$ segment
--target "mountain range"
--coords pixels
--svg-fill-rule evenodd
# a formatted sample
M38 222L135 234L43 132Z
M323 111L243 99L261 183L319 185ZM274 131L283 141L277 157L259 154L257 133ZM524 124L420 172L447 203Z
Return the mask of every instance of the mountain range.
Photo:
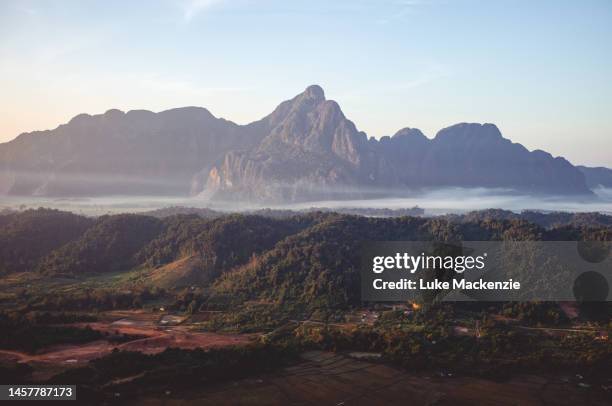
M313 85L297 96L280 104L271 114L250 124L240 125L214 116L205 108L187 107L155 113L143 110L133 110L126 113L114 109L99 115L81 114L53 130L25 133L10 142L0 144L0 195L40 196L153 195L200 196L206 199L261 202L286 202L396 195L423 188L444 187L478 187L512 189L523 193L557 195L591 195L594 187L612 185L612 169L575 166L562 157L555 157L541 150L532 151L503 137L494 124L461 123L441 130L431 140L416 128L404 128L391 137L370 138L345 117L337 102L326 99L322 87Z

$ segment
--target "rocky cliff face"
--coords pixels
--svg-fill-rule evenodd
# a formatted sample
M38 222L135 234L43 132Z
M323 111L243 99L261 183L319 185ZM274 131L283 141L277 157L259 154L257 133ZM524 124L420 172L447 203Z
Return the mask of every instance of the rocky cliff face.
M180 195L197 194L214 199L238 199L259 202L278 202L387 196L418 188L452 186L506 188L532 193L566 194L590 194L584 173L562 158L555 158L543 151L531 151L504 138L496 126L489 124L458 124L442 130L431 140L417 129L404 128L391 137L369 138L346 118L336 101L327 100L320 86L310 86L304 92L281 104L269 115L258 121L242 126L215 117L204 108L188 107L161 112L112 110L100 115L80 115L54 130L22 134L14 140L0 145L0 194L63 196L119 194Z
M578 194L588 193L583 175L564 158L555 158L543 151L529 151L521 145L504 138L494 124L480 124L462 123L440 130L434 139L428 140L419 130L403 130L390 139L381 139L382 155L390 159L400 179L400 184L415 187L426 187L449 186L503 188L517 189L532 193Z
M250 151L232 152L210 170L205 195L221 199L239 198L258 201L289 201L334 198L356 198L374 195L387 195L418 188L451 186L503 188L532 193L567 194L590 194L583 174L563 158L555 158L542 151L529 151L521 145L505 139L495 125L461 123L442 130L432 139L428 139L419 129L402 129L392 137L384 137L379 140L371 139L356 129L354 124L344 116L337 103L325 99L322 88L312 85L305 92L282 104L269 116L261 120L267 123L269 134L262 139L261 143Z
M219 198L237 195L247 199L268 201L275 200L289 201L317 198L340 193L345 189L352 188L373 182L363 178L375 155L364 133L358 131L353 123L345 117L336 101L326 100L320 86L312 86L291 100L283 103L271 114L262 120L268 129L268 133L254 149L239 152L233 151L227 154L221 162L210 170L206 193Z

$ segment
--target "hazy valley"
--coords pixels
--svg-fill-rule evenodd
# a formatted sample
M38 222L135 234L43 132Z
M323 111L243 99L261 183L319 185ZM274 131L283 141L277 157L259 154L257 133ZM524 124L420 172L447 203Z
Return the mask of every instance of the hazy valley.
M255 206L343 200L381 199L425 195L440 190L459 188L487 194L514 194L540 199L558 196L567 201L602 201L593 191L612 187L612 170L575 166L566 160L539 150L531 151L503 137L496 125L462 123L443 129L431 140L416 128L404 128L394 135L375 139L358 130L344 115L336 101L326 99L322 89L314 84L295 97L282 103L268 116L247 125L238 125L224 119L217 118L204 108L186 107L155 113L142 110L123 111L111 110L99 115L82 114L55 129L22 134L14 140L0 145L0 196L61 198L123 196L163 196L183 199L195 195L199 201L223 204L239 201L245 205ZM512 208L510 204L495 207Z

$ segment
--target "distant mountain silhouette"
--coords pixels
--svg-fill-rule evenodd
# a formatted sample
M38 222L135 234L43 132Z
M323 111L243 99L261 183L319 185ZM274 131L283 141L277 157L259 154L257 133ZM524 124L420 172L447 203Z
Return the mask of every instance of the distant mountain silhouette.
M597 167L591 168L583 166L576 166L585 176L588 188L594 188L601 187L612 188L612 170L607 168L601 167Z
M409 188L454 186L473 187L507 188L532 193L563 194L590 194L584 175L564 158L555 158L543 151L531 151L504 138L493 124L458 124L442 130L431 141L416 129L404 129L392 136L376 140L357 130L354 124L345 117L336 102L325 99L323 91L319 86L310 86L305 92L282 104L265 120L270 130L256 147L238 152L232 151L226 154L223 160L211 169L207 184L207 194L224 199L238 197L253 200L276 201L297 201L321 198L364 197L372 194L383 195Z
M191 187L198 189L196 173L205 169L205 177L211 165L228 151L235 148L247 148L256 144L263 134L256 123L244 126L214 117L206 108L186 107L156 113L142 110L136 110L125 113L118 110L110 110L103 114L91 116L86 114L77 115L68 123L50 131L40 131L22 134L14 140L0 145L0 194L23 195L68 196L119 194L130 195L188 195Z
M323 90L314 84L292 99L282 103L269 115L258 121L243 126L215 117L205 108L187 107L155 113L142 110L123 112L116 110L93 116L82 114L53 130L24 133L12 141L0 145L0 195L88 196L117 194L128 195L179 195L200 194L206 198L274 202L303 201L330 198L356 198L372 196L387 196L418 188L447 186L503 188L534 194L590 195L591 188L612 178L612 171L602 168L575 167L566 160L538 150L530 152L521 145L504 138L495 125L462 123L443 129L431 140L417 129L404 128L391 137L369 138L347 119L336 102L325 98Z

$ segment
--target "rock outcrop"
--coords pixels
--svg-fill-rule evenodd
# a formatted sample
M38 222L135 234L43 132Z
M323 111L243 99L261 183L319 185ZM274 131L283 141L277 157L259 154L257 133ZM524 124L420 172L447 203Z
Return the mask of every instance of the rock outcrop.
M590 194L582 173L562 157L555 158L543 151L529 151L521 145L504 138L495 125L462 123L441 130L433 139L429 139L418 129L404 128L391 137L383 137L379 140L370 139L345 117L337 103L326 99L320 86L310 86L305 92L282 104L269 116L263 119L270 131L255 148L241 152L231 151L209 171L206 195L221 199L239 198L256 201L292 201L393 195L407 190L429 187L481 187L511 189L534 194L557 194L561 195Z
M211 199L246 200L256 202L286 202L396 195L419 188L456 186L512 189L532 194L591 195L589 187L609 176L605 169L576 168L565 159L538 150L531 151L503 137L495 125L461 123L442 130L431 140L416 128L406 128L377 140L358 130L353 122L347 119L336 102L326 99L322 88L314 84L292 99L281 103L272 113L258 121L242 126L214 116L207 109L192 107L180 108L157 113L141 110L125 112L114 110L95 116L82 114L53 130L22 134L14 140L0 145L0 195L90 196L99 195L181 195L198 194Z

